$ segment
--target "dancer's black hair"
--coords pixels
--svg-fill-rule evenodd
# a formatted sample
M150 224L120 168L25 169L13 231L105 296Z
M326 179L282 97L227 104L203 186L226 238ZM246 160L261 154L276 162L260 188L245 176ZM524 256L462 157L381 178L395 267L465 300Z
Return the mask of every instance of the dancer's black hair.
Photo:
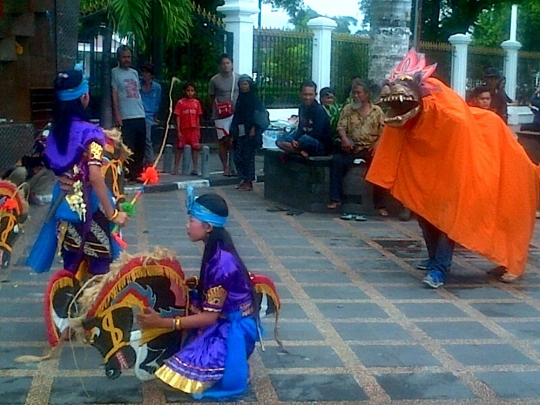
M214 256L219 244L225 250L232 254L237 260L252 290L253 304L257 319L258 317L258 312L256 307L257 303L253 286L250 280L249 273L246 266L240 257L235 247L229 232L223 227L214 227L210 234L204 250L201 267L201 277L198 288L199 294L202 300L203 295L204 275L204 270L210 259ZM223 198L216 194L205 194L200 196L196 199L197 203L201 205L217 215L223 217L227 217L229 213L228 207Z
M81 102L80 98L68 101L62 101L55 97L52 118L52 130L51 134L57 142L59 153L66 154L69 138L71 125L74 117L88 122L89 118ZM70 70L57 73L54 83L54 89L58 91L72 89L80 85L83 79L83 75L81 71L75 70Z

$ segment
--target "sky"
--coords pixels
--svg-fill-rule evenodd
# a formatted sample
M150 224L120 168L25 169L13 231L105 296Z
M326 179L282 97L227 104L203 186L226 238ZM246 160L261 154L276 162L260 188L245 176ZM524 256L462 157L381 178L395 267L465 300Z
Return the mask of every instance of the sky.
M323 16L335 17L336 16L350 16L356 18L361 22L362 17L360 11L359 12L358 0L304 0L305 6L311 8ZM293 28L292 25L288 24L289 17L286 12L281 9L277 10L272 10L272 6L268 4L263 4L262 9L262 27L267 28ZM356 32L356 26L350 30Z

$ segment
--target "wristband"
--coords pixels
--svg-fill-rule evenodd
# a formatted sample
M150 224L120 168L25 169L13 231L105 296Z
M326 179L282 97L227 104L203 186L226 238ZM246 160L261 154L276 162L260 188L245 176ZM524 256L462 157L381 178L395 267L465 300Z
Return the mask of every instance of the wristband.
M181 329L181 317L175 317L173 321L173 331L177 331Z

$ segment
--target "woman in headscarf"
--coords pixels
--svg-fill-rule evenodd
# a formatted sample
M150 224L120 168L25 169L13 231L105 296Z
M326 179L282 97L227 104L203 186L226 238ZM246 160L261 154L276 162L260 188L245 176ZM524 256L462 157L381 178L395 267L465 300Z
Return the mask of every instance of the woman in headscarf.
M255 179L255 155L257 148L261 146L262 132L269 126L268 115L262 102L258 96L256 87L250 76L246 75L241 75L238 81L239 93L231 126L231 133L233 137L234 147L234 159L240 181L237 188L242 191L251 191L253 188L253 182Z

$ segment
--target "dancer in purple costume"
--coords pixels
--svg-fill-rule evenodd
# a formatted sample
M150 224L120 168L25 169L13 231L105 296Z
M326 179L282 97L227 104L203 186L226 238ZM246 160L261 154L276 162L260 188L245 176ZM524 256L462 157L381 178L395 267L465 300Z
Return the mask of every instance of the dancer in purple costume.
M224 228L229 208L220 196L213 194L206 194L195 199L193 189L189 187L187 203L189 219L186 225L188 237L194 242L202 241L205 245L199 280L193 278L187 281L194 287L189 316L179 318L163 318L150 307L138 315L137 320L141 328L169 328L175 330L186 330L190 332L183 346L157 370L156 376L172 387L192 395L197 399L205 397L218 398L230 397L244 393L247 387L249 375L248 366L248 359L254 349L258 336L253 287L246 267L238 255L229 233Z
M63 233L61 250L65 269L75 273L83 261L88 261L90 274L103 274L107 272L112 258L110 232L111 222L123 226L128 222L127 214L116 209L110 193L107 189L101 171L103 148L105 144L105 135L99 127L87 121L85 110L89 102L88 83L79 70L71 70L58 73L54 83L56 97L53 113L53 122L51 134L48 138L45 153L46 164L56 174L58 181L53 191L53 202L47 220L30 255L27 263L38 272L46 271L50 268L56 247L56 232ZM56 230L62 221L66 224L63 231ZM54 243L47 243L52 239Z

